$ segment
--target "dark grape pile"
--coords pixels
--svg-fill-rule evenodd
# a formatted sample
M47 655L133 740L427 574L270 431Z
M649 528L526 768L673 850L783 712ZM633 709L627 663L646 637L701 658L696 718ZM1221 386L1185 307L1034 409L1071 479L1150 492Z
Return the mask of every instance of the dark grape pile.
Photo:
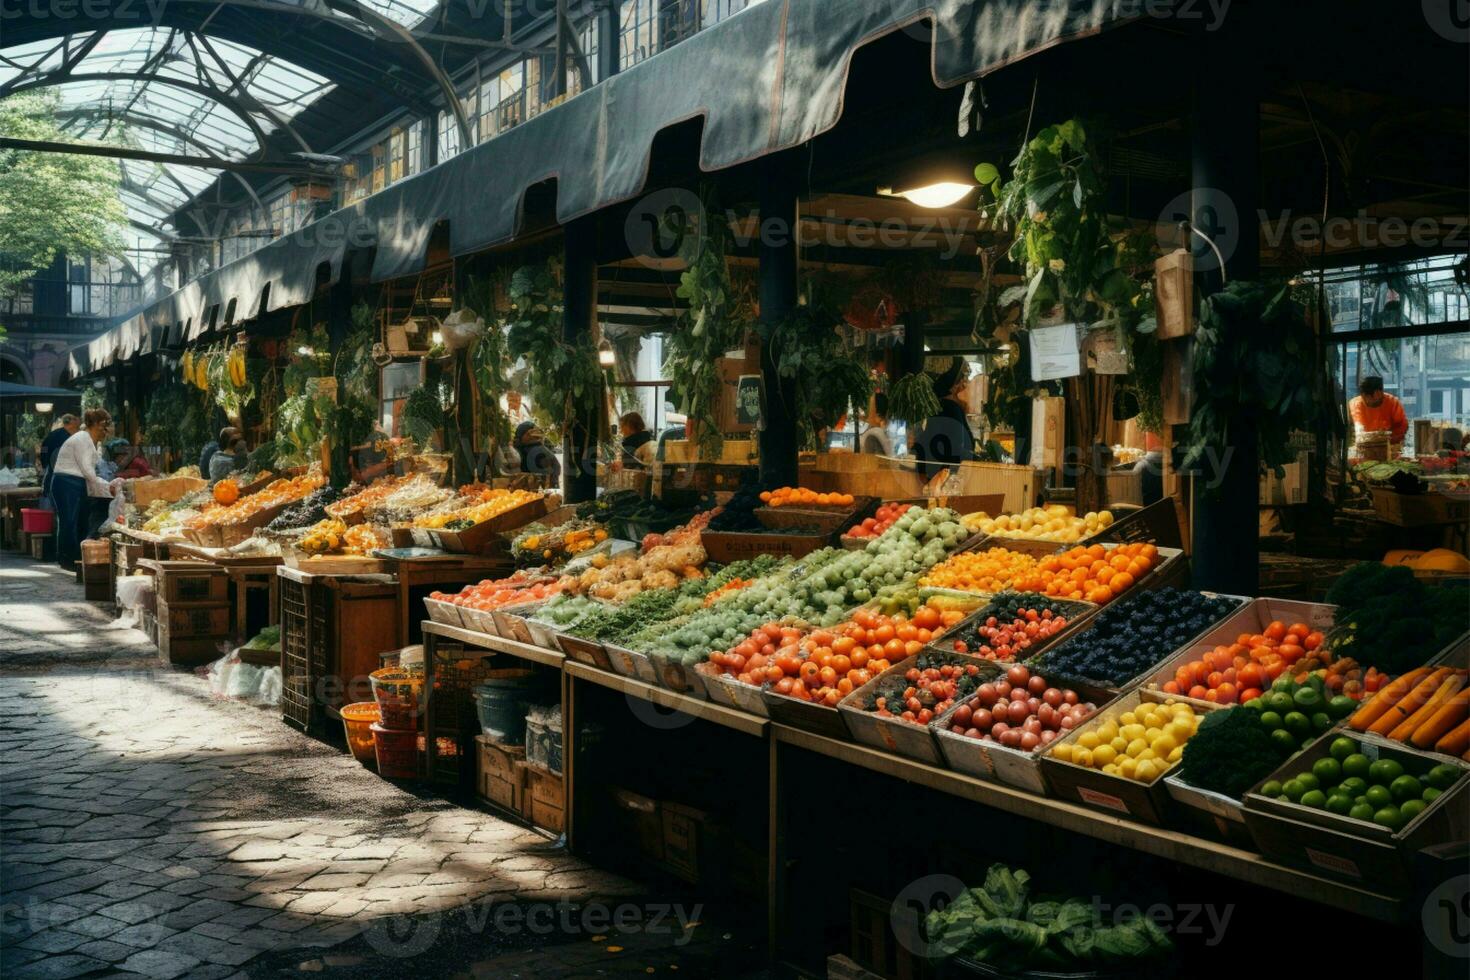
M1177 651L1184 644L1238 608L1239 600L1168 588L1139 593L1116 601L1103 609L1081 633L1034 658L1033 666L1048 673L1108 685L1127 682Z

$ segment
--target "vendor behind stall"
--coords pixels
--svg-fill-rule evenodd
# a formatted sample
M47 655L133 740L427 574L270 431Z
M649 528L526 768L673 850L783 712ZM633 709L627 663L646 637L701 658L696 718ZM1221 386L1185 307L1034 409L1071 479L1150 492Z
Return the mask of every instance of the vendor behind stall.
M969 426L965 395L968 379L964 360L957 356L946 371L935 379L935 392L940 401L940 412L926 419L919 428L915 441L914 454L918 460L930 463L923 469L926 475L932 477L945 467L939 464L951 465L974 459L974 437Z
M619 421L619 430L621 437L621 454L614 467L633 470L644 470L649 469L655 458L655 437L649 430L641 414L635 410L623 415Z
M515 445L520 458L521 472L540 478L553 488L561 485L561 466L554 454L545 442L544 435L534 422L527 420L519 424L515 431Z
M202 450L199 465L200 475L206 479L210 478L210 466L212 457L224 447L230 447L240 438L241 434L239 430L232 426L227 426L220 431L218 438L207 443Z
M1349 402L1349 413L1358 433L1389 432L1388 440L1390 444L1402 444L1408 428L1407 418L1401 401L1395 396L1384 391L1383 380L1380 376L1364 376L1359 383L1359 395Z
M221 448L211 457L207 476L212 482L224 479L245 468L248 463L248 446L244 439L237 436L228 448Z

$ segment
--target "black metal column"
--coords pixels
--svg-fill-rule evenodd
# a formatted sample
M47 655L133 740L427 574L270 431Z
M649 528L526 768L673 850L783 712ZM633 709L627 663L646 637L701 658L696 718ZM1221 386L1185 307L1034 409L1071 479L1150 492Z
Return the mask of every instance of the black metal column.
M596 216L574 221L566 226L564 242L564 300L563 339L569 343L577 343L593 332L596 315ZM596 497L596 449L600 394L591 391L575 406L563 436L563 490L565 503L579 503Z
M758 248L760 320L764 331L783 320L797 304L798 284L797 225L798 178L794 160L789 153L768 157L762 163L763 172L759 200L760 223ZM761 485L767 489L797 484L796 420L789 416L795 405L795 391L791 382L780 377L767 345L763 344L761 354L764 401L759 441Z
M1220 30L1199 34L1192 135L1192 222L1219 247L1225 258L1224 272L1230 281L1254 279L1259 275L1259 101L1251 72L1226 72L1219 67L1226 64L1257 64L1248 11L1237 10ZM1194 585L1234 594L1255 595L1259 579L1258 508L1258 443L1255 428L1233 424L1232 442L1222 460L1207 462L1205 472L1192 478L1192 536ZM1220 289L1224 281L1213 251L1192 233L1196 267L1205 269L1197 278L1196 289L1202 298Z

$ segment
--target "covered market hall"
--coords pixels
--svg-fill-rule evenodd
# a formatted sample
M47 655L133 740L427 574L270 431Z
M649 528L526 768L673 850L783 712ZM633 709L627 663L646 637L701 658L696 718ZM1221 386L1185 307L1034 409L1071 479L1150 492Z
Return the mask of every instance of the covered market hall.
M1470 34L1461 2L1178 0L103 0L0 3L0 970L6 977L682 977L958 980L1363 973L1365 945L1407 977L1463 978L1470 948Z

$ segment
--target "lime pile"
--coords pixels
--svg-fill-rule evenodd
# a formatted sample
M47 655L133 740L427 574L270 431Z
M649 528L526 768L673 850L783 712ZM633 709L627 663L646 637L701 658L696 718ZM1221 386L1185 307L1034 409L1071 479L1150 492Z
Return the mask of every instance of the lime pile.
M1277 679L1268 691L1246 703L1244 708L1258 712L1261 725L1283 755L1290 755L1309 744L1359 707L1352 698L1341 695L1327 696L1320 687L1320 678L1309 678L1307 682L1299 683L1284 675Z
M1378 824L1396 832L1406 826L1461 777L1463 770L1449 763L1436 765L1421 776L1409 775L1399 761L1387 758L1372 760L1361 751L1361 746L1349 737L1338 737L1329 748L1329 755L1316 761L1310 771L1302 772L1285 781L1270 780L1260 788L1263 794L1359 820Z

